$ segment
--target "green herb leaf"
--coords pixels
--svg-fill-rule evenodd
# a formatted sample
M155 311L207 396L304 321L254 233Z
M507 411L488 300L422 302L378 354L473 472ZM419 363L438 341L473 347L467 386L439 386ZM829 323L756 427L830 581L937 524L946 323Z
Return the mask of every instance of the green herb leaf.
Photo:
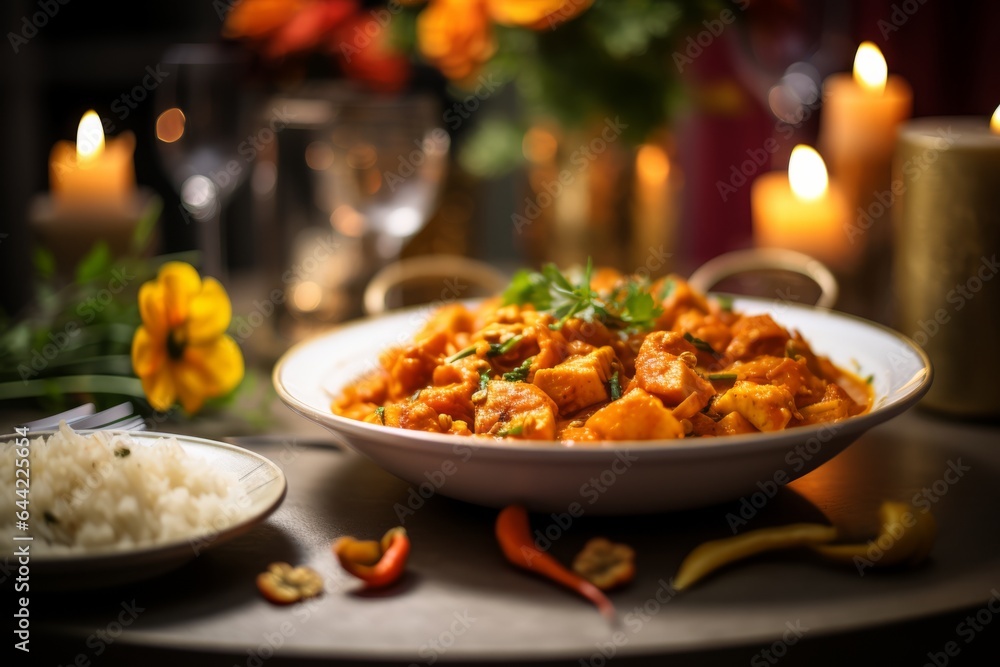
M675 281L670 278L666 278L662 284L658 298L661 303L667 299L673 292L676 286Z
M385 406L380 406L375 408L375 413L378 417L381 424L385 425Z
M475 353L476 349L476 345L471 345L466 348L445 359L445 363L452 363L456 361L471 355Z
M656 304L651 294L647 291L642 290L637 283L629 282L627 288L626 295L621 308L619 317L623 321L636 328L648 328L652 326L655 319L662 313L662 309Z
M501 344L497 343L490 344L490 348L487 353L487 356L501 356L509 352L519 344L523 338L519 333Z
M874 375L870 373L865 379L866 384L870 385L872 384L874 379Z
M510 382L524 382L528 376L533 357L529 357L517 368L509 372L503 374L503 379Z
M515 436L523 434L523 424L524 423L520 422L516 424L505 429L501 429L495 433L499 437Z
M734 380L738 379L738 373L712 373L708 375L708 379L714 381L725 381Z
M699 338L695 337L688 332L685 332L683 336L685 340L691 343L697 349L711 354L717 358L721 356L713 349L709 343Z
M725 312L732 312L733 304L733 298L727 295L713 295L720 308Z
M619 378L619 372L616 370L612 375L609 380L610 395L612 401L618 400L621 396L621 388Z
M526 270L520 270L514 275L510 284L503 294L503 305L515 304L519 305L532 304L538 312L548 310L551 306L551 296L546 278L540 274Z
M491 368L487 368L480 371L480 375L479 390L482 391L486 390L489 382L491 381L492 370Z

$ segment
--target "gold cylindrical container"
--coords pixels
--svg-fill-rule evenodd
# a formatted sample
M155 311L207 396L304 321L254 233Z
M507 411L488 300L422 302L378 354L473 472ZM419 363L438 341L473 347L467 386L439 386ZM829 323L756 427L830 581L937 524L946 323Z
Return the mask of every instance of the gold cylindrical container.
M1000 417L1000 263L1000 133L991 130L988 118L939 118L913 120L900 128L894 165L893 194L897 199L893 206L895 227L894 289L897 328L923 346L934 364L935 380L922 405L958 416Z

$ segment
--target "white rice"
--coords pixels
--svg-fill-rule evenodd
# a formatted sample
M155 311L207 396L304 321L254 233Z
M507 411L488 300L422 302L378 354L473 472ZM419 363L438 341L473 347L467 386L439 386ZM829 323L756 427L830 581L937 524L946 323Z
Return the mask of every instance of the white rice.
M99 432L83 436L61 423L58 431L46 439L38 436L30 444L29 531L16 529L17 501L24 501L15 488L15 443L9 440L0 447L0 529L11 545L13 535L33 535L32 552L84 552L113 551L189 539L235 523L244 512L248 502L234 472L220 470L186 452L174 438L162 438L151 445L138 443L128 435Z

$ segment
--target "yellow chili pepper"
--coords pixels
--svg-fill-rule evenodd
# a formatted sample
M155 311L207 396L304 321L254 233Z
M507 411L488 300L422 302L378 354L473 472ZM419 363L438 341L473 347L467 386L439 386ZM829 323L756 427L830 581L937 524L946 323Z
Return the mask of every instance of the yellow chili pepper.
M674 580L674 586L676 590L686 589L712 572L729 564L763 552L784 549L822 544L832 541L837 537L836 528L819 524L800 523L751 531L735 537L719 539L703 543L690 552L681 564Z
M936 537L936 523L930 512L919 512L907 503L886 501L880 505L879 516L881 526L878 536L866 543L855 544L818 545L813 547L816 552L838 562L886 567L902 564L916 564L922 561L929 555Z

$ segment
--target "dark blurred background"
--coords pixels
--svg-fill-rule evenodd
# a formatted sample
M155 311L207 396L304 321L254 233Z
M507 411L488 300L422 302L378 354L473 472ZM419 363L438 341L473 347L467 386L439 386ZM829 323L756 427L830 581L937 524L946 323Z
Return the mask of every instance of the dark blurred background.
M946 2L942 0L858 0L848 1L754 0L738 30L713 43L684 76L688 98L677 126L685 128L678 152L687 179L678 252L686 259L677 269L689 268L722 251L749 244L749 188L743 188L728 202L719 201L715 184L748 147L758 145L774 132L776 118L768 104L768 92L790 64L806 60L822 75L850 69L857 42L870 38L883 49L891 72L906 77L914 88L913 116L970 114L988 116L1000 101L999 44L1000 4L992 1ZM5 43L0 49L0 134L6 159L0 180L0 272L2 308L10 315L19 312L29 300L32 244L26 220L30 197L48 189L48 153L57 140L74 138L81 114L90 107L113 122L112 136L128 129L136 133L136 179L166 199L161 224L161 251L188 249L195 243L189 226L183 224L178 198L164 174L153 147L153 105L148 97L122 118L110 106L157 64L170 44L219 41L223 0L138 3L116 0L95 2L44 0L7 0L0 11ZM522 200L526 182L523 173L483 182L453 170L448 186L463 193L465 228L447 250L506 265L537 258L537 252L516 243L509 230L510 202ZM255 266L259 244L238 224L249 212L248 188L243 185L227 211L229 263L235 269ZM39 12L41 3L59 9L36 34L25 28L25 17ZM436 230L433 221L407 252L432 251ZM816 137L817 113L795 129L806 140ZM418 77L419 84L440 95L444 89L439 76ZM486 102L501 112L513 102L507 92ZM786 149L773 157L776 168L788 157ZM34 35L20 45L11 35ZM461 143L464 125L455 140Z

